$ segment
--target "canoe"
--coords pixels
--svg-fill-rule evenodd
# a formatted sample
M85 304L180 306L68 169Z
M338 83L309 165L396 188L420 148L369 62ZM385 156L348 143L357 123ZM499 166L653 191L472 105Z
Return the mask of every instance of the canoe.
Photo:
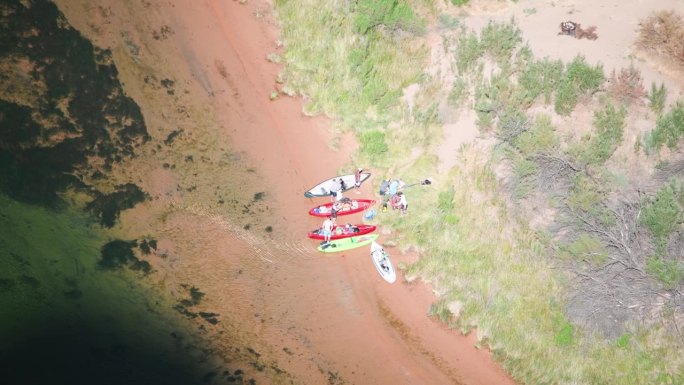
M345 184L345 188L341 191L346 191L354 188L355 180L355 174L349 174L347 175L338 176L326 180L321 182L303 194L306 197L321 197L330 196L330 189L333 184L333 179L342 178ZM361 175L361 183L368 179L371 175L370 173L362 172Z
M381 245L374 241L372 241L371 246L371 250L370 254L373 263L381 277L387 281L387 282L392 283L396 281L396 273L390 259L390 257Z
M375 200L367 199L351 199L343 198L342 200L349 203L342 202L342 209L336 212L338 216L351 214L363 211L375 204ZM329 202L315 207L309 210L309 215L320 217L326 217L332 215L332 210L333 202Z
M346 238L354 236L358 236L367 234L372 232L376 230L376 226L372 225L360 224L355 225L348 225L334 226L331 237L332 240ZM317 229L308 233L308 238L323 240L325 236L321 233L321 229Z
M368 245L380 236L377 234L366 234L368 235L357 236L335 240L320 245L317 249L322 252L327 253L346 251L349 250Z

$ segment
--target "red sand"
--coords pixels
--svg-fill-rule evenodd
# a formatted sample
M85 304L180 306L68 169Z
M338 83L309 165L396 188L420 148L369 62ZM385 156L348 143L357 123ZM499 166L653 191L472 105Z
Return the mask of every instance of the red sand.
M513 383L491 359L488 351L475 349L473 337L463 337L428 318L427 311L434 298L424 285L400 283L388 285L375 273L366 248L339 256L318 256L306 266L281 265L278 274L295 278L281 281L277 292L268 289L264 301L274 300L271 306L288 309L279 322L263 331L275 337L286 330L286 325L299 329L295 334L308 341L311 350L319 354L314 360L332 364L344 379L356 384L500 384ZM202 42L212 42L219 33L233 56L225 63L243 100L241 107L254 117L254 124L239 130L235 137L235 145L261 161L262 172L267 174L275 186L282 186L278 194L286 204L281 211L282 218L304 218L309 226L292 229L301 232L311 226L311 219L306 217L306 212L311 203L301 195L308 187L337 172L337 168L349 161L348 156L354 149L347 145L339 152L331 151L328 146L327 122L321 118L311 119L302 115L300 100L282 97L271 103L269 96L280 68L265 60L268 53L277 51L275 43L278 36L270 15L261 20L252 17L258 9L270 9L270 5L251 1L244 6L236 2L209 1L196 7L209 12L200 19L203 24L212 24L214 28L193 29L192 45L197 52L210 52L217 49ZM313 369L302 363L290 369L308 377L307 371ZM178 15L197 14L197 10L181 10L178 5L173 11ZM367 183L362 190L365 196L372 194L371 185ZM193 19L185 16L183 22L193 26ZM288 188L291 178L296 178L295 188ZM401 261L403 256L395 256L395 263ZM301 271L287 271L290 267Z

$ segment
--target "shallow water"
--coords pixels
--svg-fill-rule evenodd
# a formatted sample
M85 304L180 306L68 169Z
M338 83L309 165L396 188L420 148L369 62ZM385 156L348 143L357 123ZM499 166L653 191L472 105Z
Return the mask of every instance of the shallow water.
M109 180L111 169L136 156L140 146L150 140L139 107L123 92L109 51L98 49L71 27L52 2L3 2L1 41L13 43L2 46L0 64L4 73L0 97L0 371L4 384L66 383L70 384L149 383L187 384L219 378L225 381L243 381L243 373L238 369L229 370L204 340L202 327L217 323L214 313L196 310L203 296L200 290L186 284L174 297L151 284L157 277L151 270L157 241L148 236L119 240L116 232L106 230L118 224L120 213L150 198L137 185ZM197 317L206 322L199 326L192 320Z
M199 348L201 342L187 332L189 325L174 315L170 305L160 295L137 284L137 272L101 270L97 264L104 240L82 215L66 212L59 213L13 201L5 196L0 196L1 223L0 246L0 361L3 383L67 383L71 384L144 383L192 384L212 372L222 375L224 369L207 369L205 353Z

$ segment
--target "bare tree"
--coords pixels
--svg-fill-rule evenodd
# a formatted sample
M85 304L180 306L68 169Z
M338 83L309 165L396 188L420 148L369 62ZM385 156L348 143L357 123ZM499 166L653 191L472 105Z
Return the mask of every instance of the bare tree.
M667 290L646 271L647 257L653 253L649 232L641 227L642 204L641 193L637 192L636 198L629 200L621 200L611 204L604 202L591 212L567 206L564 211L569 219L570 230L566 234L573 236L583 233L592 235L601 241L606 247L607 252L601 264L584 259L567 266L567 270L576 280L575 288L567 304L567 314L575 322L589 326L612 338L618 337L629 324L647 324L656 320L665 323L664 317L668 317L667 323L679 332L678 319L684 316L684 298L679 290Z

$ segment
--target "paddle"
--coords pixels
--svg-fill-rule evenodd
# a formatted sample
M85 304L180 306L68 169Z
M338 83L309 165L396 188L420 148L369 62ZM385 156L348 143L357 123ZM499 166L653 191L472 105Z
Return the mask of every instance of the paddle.
M405 188L406 188L418 185L430 185L432 182L430 178L428 178L420 182L411 184L404 187Z
M323 249L323 250L329 247L333 247L333 248L337 246L337 245L332 243L329 241L325 241L321 242L321 249Z

